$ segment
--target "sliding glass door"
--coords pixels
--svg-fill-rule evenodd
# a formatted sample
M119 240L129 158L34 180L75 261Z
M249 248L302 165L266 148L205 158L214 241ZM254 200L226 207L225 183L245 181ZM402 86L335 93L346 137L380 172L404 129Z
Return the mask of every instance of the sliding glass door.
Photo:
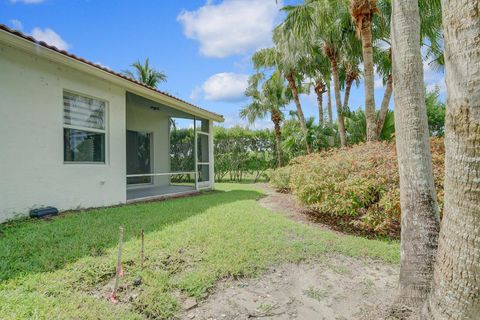
M129 130L127 130L126 140L127 166L127 175L144 174L151 174L153 169L152 165L153 161L152 156L152 133L148 132L140 132ZM127 185L152 184L152 176L144 176L142 177L131 177L127 178Z

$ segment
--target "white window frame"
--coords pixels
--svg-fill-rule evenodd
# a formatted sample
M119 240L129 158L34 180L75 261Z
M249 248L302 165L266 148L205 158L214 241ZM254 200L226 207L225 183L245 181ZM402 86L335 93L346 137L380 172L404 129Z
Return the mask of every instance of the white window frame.
M109 123L109 104L107 100L70 90L63 89L62 94L62 136L64 136L64 129L70 129L88 132L99 133L104 134L104 151L105 153L103 162L89 161L65 161L65 143L63 140L63 149L62 156L64 164L69 164L80 165L84 164L91 165L108 165L109 153L108 125ZM83 97L96 100L104 103L105 107L104 112L104 129L100 129L66 124L65 122L64 99L65 92L66 93Z

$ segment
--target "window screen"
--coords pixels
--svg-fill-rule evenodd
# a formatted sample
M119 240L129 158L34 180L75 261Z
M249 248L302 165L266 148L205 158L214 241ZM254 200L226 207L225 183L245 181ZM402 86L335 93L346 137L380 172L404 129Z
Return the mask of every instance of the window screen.
M64 110L64 162L105 163L105 123L106 103L103 101L66 92L64 92L63 100Z

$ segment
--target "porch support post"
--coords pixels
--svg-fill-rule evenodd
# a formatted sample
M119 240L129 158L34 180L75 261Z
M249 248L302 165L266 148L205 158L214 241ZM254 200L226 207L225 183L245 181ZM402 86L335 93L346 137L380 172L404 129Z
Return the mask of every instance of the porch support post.
M195 175L195 188L198 192L199 188L198 181L198 159L197 140L197 134L196 121L196 117L194 117L194 149L193 147L194 153L194 163L195 169L194 167Z
M210 187L213 191L214 187L214 177L215 179L214 170L214 138L213 125L213 121L208 119L209 125L208 147L209 151L209 175Z

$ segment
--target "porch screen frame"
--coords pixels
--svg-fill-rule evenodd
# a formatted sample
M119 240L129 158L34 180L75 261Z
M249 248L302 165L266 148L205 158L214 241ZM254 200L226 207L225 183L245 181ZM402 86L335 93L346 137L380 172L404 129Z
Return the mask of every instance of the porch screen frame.
M149 141L150 145L149 155L150 159L150 172L141 174L127 174L127 188L140 188L145 187L152 186L156 183L154 181L155 175L153 175L155 171L154 154L154 131L147 131L133 130L127 129L126 132L130 131L143 134L148 134L150 137ZM137 183L128 183L128 178L134 178L137 177L149 177L151 182Z
M213 180L212 180L214 176L212 171L213 169L213 131L212 121L203 119L194 118L194 150L195 158L194 156L195 172L195 186L196 190L207 189L211 188L213 184ZM207 137L208 151L208 162L199 161L198 156L198 135L202 135ZM208 177L208 181L199 181L200 175L198 170L199 166L208 166L209 173ZM208 127L208 132L197 130L197 120L203 121L207 121Z

